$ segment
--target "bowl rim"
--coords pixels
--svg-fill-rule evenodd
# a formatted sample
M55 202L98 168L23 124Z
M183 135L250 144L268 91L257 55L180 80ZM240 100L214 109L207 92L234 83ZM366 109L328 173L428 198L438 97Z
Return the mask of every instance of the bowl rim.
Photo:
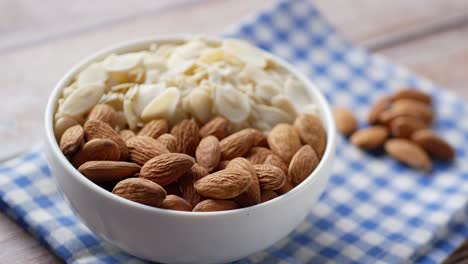
M248 207L225 211L205 212L180 211L164 209L145 205L128 200L104 189L82 175L66 158L60 150L59 145L56 139L53 127L56 103L60 97L62 91L79 72L83 68L104 57L113 53L129 52L142 50L136 47L147 47L154 43L172 43L183 42L194 37L200 37L204 40L214 43L218 43L230 37L216 37L204 35L180 34L173 34L169 35L161 35L136 39L118 43L99 50L81 60L69 69L62 77L54 87L48 99L44 118L45 124L46 143L48 144L54 157L60 162L67 172L77 179L81 184L105 198L110 199L119 204L141 210L159 214L164 214L182 217L199 217L197 218L220 216L230 216L238 214L249 214L253 211L270 206L283 200L289 199L299 193L299 189L305 188L317 175L334 155L336 140L336 129L330 105L323 94L314 83L310 80L301 72L288 62L274 54L260 49L261 51L278 64L294 75L305 84L307 93L313 98L318 107L322 121L325 126L327 134L327 144L322 158L316 168L305 180L288 192L274 199Z

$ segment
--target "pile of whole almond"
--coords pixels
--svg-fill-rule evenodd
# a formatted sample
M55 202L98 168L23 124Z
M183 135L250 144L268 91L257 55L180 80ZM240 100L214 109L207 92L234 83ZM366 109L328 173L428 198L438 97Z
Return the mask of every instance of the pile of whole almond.
M425 170L430 170L432 167L431 157L438 160L447 161L452 161L455 157L455 151L450 144L430 130L430 127L434 121L435 115L432 109L432 99L430 95L414 89L403 89L390 96L384 97L377 101L370 111L368 118L369 127L358 130L358 123L355 117L349 110L342 108L335 108L334 114L338 130L345 135L351 135L350 139L353 144L362 149L369 150L375 149L383 146L387 153L394 158L416 169Z
M267 136L259 130L252 128L246 128L232 134L228 133L229 121L221 116L215 117L201 126L194 119L185 119L171 127L166 119L155 119L146 123L141 130L113 130L116 126L116 112L113 107L105 104L98 104L91 110L83 126L74 125L65 130L60 139L60 148L73 165L86 177L97 184L111 189L114 194L139 203L166 209L202 212L228 210L255 205L272 199L287 192L307 178L317 166L325 150L326 144L326 132L319 117L313 114L301 114L295 119L294 124L281 123L274 126Z

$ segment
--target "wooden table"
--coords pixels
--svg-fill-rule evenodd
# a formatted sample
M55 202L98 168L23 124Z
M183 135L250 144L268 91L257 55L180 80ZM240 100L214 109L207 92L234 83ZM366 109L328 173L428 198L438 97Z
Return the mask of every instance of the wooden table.
M185 0L167 1L125 0L117 2L110 0L93 1L89 0L73 2L54 0L41 1L25 0L0 0L0 97L3 101L0 105L0 160L16 154L42 138L42 116L48 95L56 82L64 72L80 59L100 48L129 39L158 34L191 32L196 33L218 34L254 12L273 5L275 0L232 0L218 1L214 0L194 1ZM316 4L327 18L350 40L373 51L386 55L393 61L405 65L414 71L431 79L468 100L468 89L464 88L468 79L468 0L404 0L384 1L362 0L315 0ZM0 215L0 263L56 263L60 261L7 217Z

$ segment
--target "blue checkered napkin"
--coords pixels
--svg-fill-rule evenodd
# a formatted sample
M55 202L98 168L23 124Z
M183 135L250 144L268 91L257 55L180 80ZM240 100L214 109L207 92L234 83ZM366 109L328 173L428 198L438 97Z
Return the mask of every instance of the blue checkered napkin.
M434 95L438 118L435 129L457 147L458 159L453 165L435 164L432 175L425 175L407 168L385 156L371 156L353 147L343 138L339 139L334 171L325 193L306 220L289 236L268 249L253 255L238 263L323 263L396 263L407 262L436 263L447 256L468 234L468 167L464 146L468 144L468 118L462 118L468 114L468 107L461 100L382 58L353 47L339 36L308 1L284 1L243 25L232 35L243 38L290 61L317 83L319 87L333 104L350 107L363 120L371 104L381 96L406 85L418 87ZM34 235L66 262L75 263L117 263L140 262L97 238L73 215L57 188L39 148L34 150L19 158L0 166L0 201L1 209Z

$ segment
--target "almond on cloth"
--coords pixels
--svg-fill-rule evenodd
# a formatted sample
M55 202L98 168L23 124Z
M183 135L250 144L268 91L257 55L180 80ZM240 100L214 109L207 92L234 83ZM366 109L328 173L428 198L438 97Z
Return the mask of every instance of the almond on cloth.
M341 107L335 107L333 112L336 125L339 132L346 136L350 135L354 132L355 132L358 126L358 124L357 120L352 112L345 108Z
M192 167L186 174L179 178L178 183L178 187L181 194L181 197L194 206L201 201L201 196L195 191L194 184L196 181L204 177L209 174L208 170L204 167L196 163Z
M264 164L272 165L277 167L281 169L287 176L288 172L288 164L285 163L281 158L274 154L272 154L268 156L265 161Z
M192 211L192 207L187 201L180 197L175 195L167 195L166 197L159 206L160 208L172 210L183 211Z
M294 123L294 127L295 127L300 137L304 144L310 145L316 152L321 159L325 151L326 146L327 142L326 132L323 126L321 119L317 115L311 114L300 114L296 119Z
M141 136L147 136L156 139L163 134L168 133L169 127L168 121L165 119L154 119L156 120L152 120L144 125L144 127L139 131L138 135Z
M287 181L286 176L282 170L274 166L270 165L262 164L257 164L259 165L254 165L254 168L260 185L261 189L268 190L276 190L282 187L286 182Z
M236 197L234 199L237 203L245 207L257 204L260 202L260 185L254 168L250 162L244 158L239 157L232 160L228 164L226 168L228 169L232 168L233 169L239 169L244 170L249 172L251 178L251 182L247 190Z
M253 145L255 140L255 135L252 130L248 129L243 129L225 138L220 141L221 155L221 160L230 160L237 157L240 157L246 154Z
M229 121L223 117L218 116L212 119L208 122L200 129L199 133L202 138L207 136L212 135L216 137L220 140L224 138L228 133L228 131Z
M292 184L297 185L303 181L312 173L319 163L320 160L314 150L309 145L305 145L295 154L289 166L288 174Z
M88 120L99 120L108 124L111 128L115 128L116 124L116 112L113 107L110 106L106 104L96 104L98 105L94 106L88 116Z
M94 139L89 141L85 143L81 149L74 155L72 159L72 163L75 167L79 167L84 163L88 161L105 160L116 161L120 160L120 154L119 147L113 140L105 138L107 139Z
M157 141L161 143L171 152L177 152L177 140L173 135L166 133L167 134L163 134L157 138Z
M131 131L133 130L126 129L122 129L124 130L119 131L119 135L125 143L129 138L136 136L135 132Z
M140 177L148 179L161 185L161 186L165 186L177 180L189 170L195 164L195 160L191 156L181 153L166 153L155 157L146 162L142 167L140 171Z
M84 132L82 127L80 126L82 125L76 125L67 129L63 134L60 141L60 148L64 155L66 156L70 156L77 152L83 143L84 136Z
M268 144L273 152L280 157L287 163L289 163L293 156L302 145L298 134L292 125L286 124L278 124L271 130L268 136Z
M382 126L374 126L356 131L351 137L351 143L360 148L366 150L378 148L384 144L388 137L389 133L386 127Z
M139 178L131 178L120 181L113 189L112 192L117 195L129 200L139 203L155 207L160 206L166 197L166 191L159 185L151 181L145 179Z
M153 138L146 136L136 136L127 140L126 143L129 152L130 160L140 165L144 165L147 161L159 155L169 153L169 151L164 145Z
M393 94L392 98L393 102L401 99L409 99L419 101L428 105L432 105L432 97L429 95L421 91L414 89L402 89Z
M413 133L426 127L425 123L421 121L421 120L414 117L408 116L399 116L394 119L390 122L389 126L391 133L394 137L405 138L410 138Z
M400 162L404 163L413 168L427 171L431 169L432 165L431 161L427 153L419 146L415 143L409 140L405 139L389 139L385 144L385 149L388 154Z
M380 115L389 108L391 102L391 98L386 96L381 98L374 104L369 113L368 118L368 122L370 125L374 125L378 123Z
M199 128L195 121L190 119L186 119L181 121L172 128L171 133L177 140L177 148L178 152L193 156L198 145L200 141Z
M413 116L419 118L427 124L431 124L434 119L434 114L430 106L422 102L416 100L408 99L400 99L393 102L391 108L392 111L397 113L402 114Z
M444 161L450 161L454 159L456 155L454 148L445 140L430 130L426 129L424 130L420 130L414 133L411 138L414 142L420 146L431 156L437 159Z
M119 135L106 123L99 120L89 120L84 124L84 129L85 141L89 141L96 138L108 138L112 140L119 145L120 153L120 160L126 160L128 157L128 152L127 147L125 143Z
M221 211L232 210L240 208L239 205L234 202L235 201L225 200L207 199L205 200L200 202L193 208L193 212L208 212Z
M269 190L262 190L261 195L261 201L262 203L273 199L279 196L275 191Z
M79 166L78 171L92 181L97 183L113 181L117 181L131 177L140 171L141 167L137 164L129 162L119 161L89 161Z
M206 176L195 182L194 186L196 191L203 196L208 198L221 199L230 199L235 197L247 190L251 183L251 176L249 172L244 170L231 168L215 172Z
M196 150L195 154L197 163L206 168L210 172L214 170L217 167L221 157L221 151L218 138L210 135L202 139L199 144Z
M269 156L274 153L269 149L264 147L254 147L249 150L249 151L245 156L247 160L253 164L263 164L267 158Z

